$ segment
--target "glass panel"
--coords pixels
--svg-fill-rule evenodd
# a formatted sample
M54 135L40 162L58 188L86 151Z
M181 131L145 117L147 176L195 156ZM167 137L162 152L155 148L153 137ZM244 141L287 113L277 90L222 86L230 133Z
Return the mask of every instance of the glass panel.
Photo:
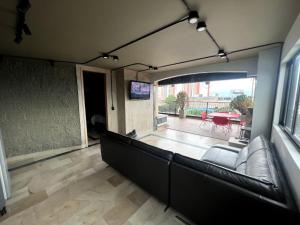
M298 56L294 62L290 72L290 83L288 88L289 94L287 102L286 114L286 118L285 123L286 127L291 131L292 130L293 122L295 107L299 107L294 105L296 104L296 98L297 90L299 79L299 68L300 56Z
M299 99L297 105L296 103L297 111L296 120L295 125L295 129L294 134L299 140L300 138L300 108ZM296 73L299 79L300 73L300 57L299 55L296 59L295 64L296 69L297 67ZM298 83L297 85L299 85ZM299 96L299 93L298 94Z

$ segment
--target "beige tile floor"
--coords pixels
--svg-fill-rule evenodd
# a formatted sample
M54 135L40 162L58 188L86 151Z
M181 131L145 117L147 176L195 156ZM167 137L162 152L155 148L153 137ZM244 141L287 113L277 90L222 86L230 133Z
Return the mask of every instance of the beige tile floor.
M188 157L197 159L201 159L209 147L216 144L222 144L227 145L228 142L223 140L211 138L212 137L205 137L198 135L193 134L174 130L165 128L162 128L150 135L144 137L139 140L151 145L183 155Z
M217 144L221 144L228 145L228 141L200 135L191 133L174 130L162 127L158 131L154 132L155 135L166 138L171 139L177 141L181 141L184 143L195 145L200 147L204 147L211 146Z
M101 159L100 152L100 146L98 145L86 149L74 152L16 170L10 173L12 182L12 198L7 202L8 214L0 219L0 225L94 225L102 224L105 225L137 225L139 224L150 225L160 224L165 225L180 225L184 224L176 217L178 213L171 209L164 212L165 205L159 202L141 189L133 183L105 164Z
M150 145L151 145L180 154L191 158L200 159L207 150L207 148L198 147L185 144L167 139L152 135L146 137L141 139L140 141L144 142Z

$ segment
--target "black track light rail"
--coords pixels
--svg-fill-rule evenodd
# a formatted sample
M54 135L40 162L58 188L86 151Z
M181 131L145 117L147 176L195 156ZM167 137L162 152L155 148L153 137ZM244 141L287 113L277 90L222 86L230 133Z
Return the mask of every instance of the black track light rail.
M84 63L76 61L56 60L43 58L39 58L22 56L13 55L5 54L0 54L1 57L10 57L22 59L37 60L47 61L53 63L62 63L79 64L83 65ZM229 55L245 51L260 48L266 47L274 45L281 45L285 42L274 42L272 43L264 44L250 47L236 50L231 51L226 54ZM177 65L191 62L196 61L207 59L215 57L218 57L218 55L211 55L209 56L198 58L182 61L174 63L163 65L157 67L158 69L161 68ZM141 65L146 67L150 67L151 66L143 63L133 63L124 66L112 69L112 71L113 71L124 68L137 65ZM149 68L146 70L150 70Z
M187 60L178 62L164 65L158 66L158 68L163 68L177 65L181 64L188 63L201 60L212 58L219 56L217 55L211 55L209 56L203 57Z
M245 51L250 50L256 49L259 48L266 47L274 45L281 45L285 43L283 42L272 42L274 43L270 43L256 46L246 48L237 50L234 50L227 53L227 55L230 55L236 53Z
M107 52L107 54L110 54L121 49L133 44L139 41L157 33L168 28L178 24L187 20L188 18L188 16L184 16L184 17L180 19L163 26L146 34L139 37L120 46ZM83 63L83 64L87 64L100 58L102 58L102 55L95 57Z
M218 50L222 49L221 48L219 44L218 44L216 40L212 35L206 27L206 30L205 31L215 45L217 46Z
M144 66L149 68L151 66L143 63L133 63L131 64L126 65L116 68L112 69L112 71L114 71L125 68L133 66Z
M187 9L187 11L191 11L191 9L186 0L181 0L183 4L184 4Z
M242 49L231 51L227 53L226 57L228 58L228 55L234 54L236 53L259 48L266 47L274 45L281 45L285 42L274 42L272 43L271 43L260 45L255 46ZM178 62L164 65L160 66L157 67L159 68L163 68L172 66L177 65L188 63L201 60L217 57L219 57L219 55L212 55L208 56L199 58L192 59Z
M210 32L207 27L205 27L205 31L206 33L214 44L215 44L218 49L218 51L222 50L221 46L220 46L216 40ZM193 12L186 1L187 0L181 0L186 7L188 12L189 12L189 15L192 11ZM229 59L227 54L226 51L222 58L224 57L226 60L226 62L229 62ZM199 22L198 20L198 25L199 23ZM199 21L201 22L203 22L203 21ZM199 19L199 15L198 18ZM205 25L205 22L204 23Z
M108 52L108 54L110 54L121 49L126 47L141 40L146 38L159 32L173 26L185 21L188 19L188 16L184 16L184 17L180 19L163 26L142 36L131 41L116 48Z

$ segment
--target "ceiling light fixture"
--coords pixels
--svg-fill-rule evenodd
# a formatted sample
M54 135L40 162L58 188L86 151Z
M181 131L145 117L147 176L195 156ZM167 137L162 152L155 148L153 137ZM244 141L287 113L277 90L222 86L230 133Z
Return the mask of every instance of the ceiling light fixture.
M119 57L117 56L112 56L112 57L114 61L118 61L119 59Z
M197 27L197 31L201 32L206 30L207 28L205 21L200 21L199 23L198 21Z
M226 53L220 57L223 59L226 59L227 58L227 54Z
M221 48L218 52L218 55L221 57L225 55L226 55L224 50L222 49Z
M153 66L149 66L149 70L153 70Z
M198 12L196 11L190 11L189 14L188 18L188 22L191 24L194 24L198 22L199 16Z
M102 56L104 59L108 59L109 57L110 56L106 53L103 53Z

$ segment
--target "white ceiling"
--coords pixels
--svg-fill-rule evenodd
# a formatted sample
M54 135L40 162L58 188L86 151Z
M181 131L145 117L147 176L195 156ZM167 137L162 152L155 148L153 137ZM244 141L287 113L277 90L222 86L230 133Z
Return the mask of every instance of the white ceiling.
M73 61L85 61L96 56L101 52L107 52L138 37L180 18L187 14L186 8L180 0L75 0L32 0L32 7L27 16L27 22L34 36L28 37L24 36L23 42L19 45L13 43L17 0L0 0L0 54L5 54ZM273 42L283 41L300 10L300 0L187 0L192 9L198 10L200 17L206 20L209 30L220 44L226 51L230 51ZM194 25L183 22L125 48L113 53L121 57L118 63L108 60L100 59L90 64L108 68L113 68L132 63L139 62L158 66L185 60L216 54L217 49L205 33L197 32ZM200 61L176 66L178 68L193 66L203 63L210 63L221 60L217 58L204 61ZM232 57L241 58L256 54L259 50L242 53ZM164 69L175 69L171 66Z

